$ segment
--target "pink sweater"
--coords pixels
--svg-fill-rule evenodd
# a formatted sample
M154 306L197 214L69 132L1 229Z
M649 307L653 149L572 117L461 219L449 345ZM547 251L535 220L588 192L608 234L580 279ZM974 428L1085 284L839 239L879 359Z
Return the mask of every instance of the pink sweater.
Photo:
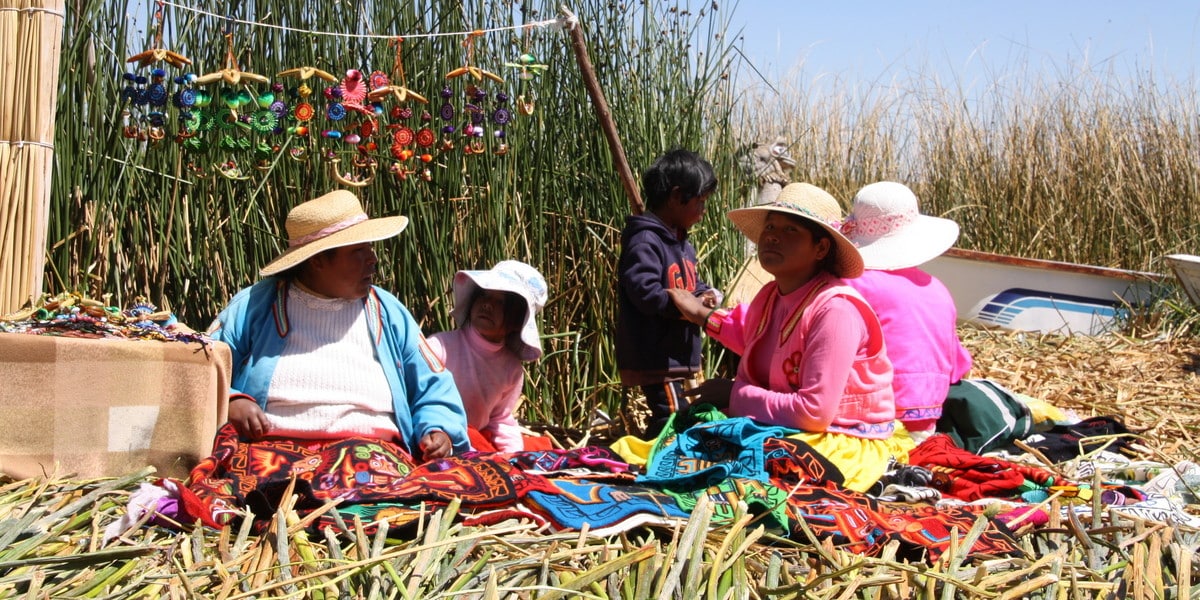
M842 280L823 273L790 294L780 295L774 281L767 284L749 305L742 304L729 311L716 311L706 325L706 332L742 357L730 400L730 414L811 432L833 431L864 438L885 439L892 435L895 410L891 387L892 371L878 321L868 304Z
M513 413L519 401L523 386L524 368L520 359L504 343L493 343L483 338L468 324L461 328L435 334L428 339L429 346L452 374L463 401L468 424L490 438L500 452L524 451L523 437Z
M939 280L916 267L891 271L866 270L860 278L847 280L847 284L859 291L874 309L879 318L895 373L893 384L898 419L917 430L930 429L942 413L942 407L951 384L960 380L971 368L972 360L968 351L961 345L956 328L956 309L949 291Z

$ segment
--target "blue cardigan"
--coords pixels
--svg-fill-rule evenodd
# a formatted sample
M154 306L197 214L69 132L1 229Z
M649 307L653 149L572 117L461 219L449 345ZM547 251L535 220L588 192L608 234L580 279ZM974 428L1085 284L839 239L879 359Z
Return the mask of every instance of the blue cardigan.
M373 285L365 300L369 325L376 349L375 357L382 364L392 395L395 422L410 452L419 456L417 444L424 435L436 429L449 435L455 452L469 451L465 410L451 374L431 352L418 325L407 309L391 294ZM240 291L217 317L216 330L211 332L212 337L229 345L232 351L233 371L231 398L241 395L254 400L265 410L270 382L290 328L287 314L288 280L272 276Z

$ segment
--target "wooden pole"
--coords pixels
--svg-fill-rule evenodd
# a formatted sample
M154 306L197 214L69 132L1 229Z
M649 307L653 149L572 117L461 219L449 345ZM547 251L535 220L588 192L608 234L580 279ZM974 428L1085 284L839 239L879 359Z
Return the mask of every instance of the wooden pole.
M571 41L571 45L582 74L585 86L598 117L623 186L629 199L632 213L638 216L644 212L644 205L640 196L638 183L627 161L618 132L589 56L584 36L576 16L564 6L561 10L565 18Z

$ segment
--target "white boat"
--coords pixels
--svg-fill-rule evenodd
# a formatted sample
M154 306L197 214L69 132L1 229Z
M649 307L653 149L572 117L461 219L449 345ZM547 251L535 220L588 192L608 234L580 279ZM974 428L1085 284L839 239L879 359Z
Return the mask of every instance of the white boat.
M1164 257L1188 297L1196 307L1200 307L1200 256L1184 254L1172 254Z
M1012 330L1095 336L1118 330L1131 309L1146 305L1161 293L1161 274L1017 257L953 248L941 256L920 266L944 283L953 296L960 320ZM748 302L771 276L763 271L754 257L746 262L727 295L727 303ZM1196 282L1200 283L1200 262L1192 264L1197 270Z

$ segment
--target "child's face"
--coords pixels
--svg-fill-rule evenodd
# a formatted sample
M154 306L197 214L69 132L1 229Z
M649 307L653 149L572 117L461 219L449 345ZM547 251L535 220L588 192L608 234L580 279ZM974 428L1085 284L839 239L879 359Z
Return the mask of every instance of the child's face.
M506 292L491 290L482 290L472 304L469 314L471 326L484 338L494 343L503 342L510 333L516 331L517 325L506 318Z
M685 203L686 198L676 189L672 191L670 198L659 215L665 223L679 229L686 230L700 222L706 210L706 204L711 192L692 198Z

